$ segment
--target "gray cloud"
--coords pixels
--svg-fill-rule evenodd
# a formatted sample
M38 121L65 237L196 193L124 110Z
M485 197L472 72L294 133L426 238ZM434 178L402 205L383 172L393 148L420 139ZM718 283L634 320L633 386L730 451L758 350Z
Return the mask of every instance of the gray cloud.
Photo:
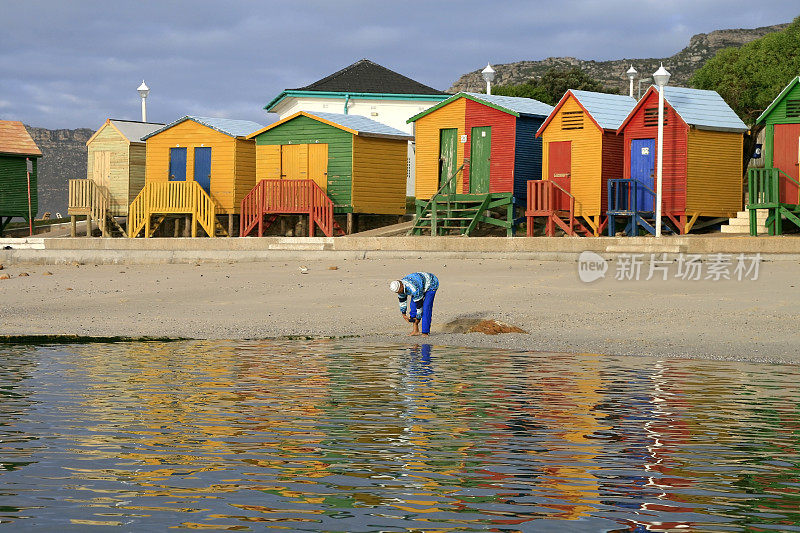
M486 64L557 56L572 56L597 60L627 57L655 57L671 55L687 44L690 35L724 28L753 27L790 21L797 13L796 0L761 3L716 0L628 1L565 0L557 2L464 0L388 2L362 1L227 2L203 1L76 2L0 0L2 18L13 21L0 35L0 118L21 120L42 127L97 127L108 117L138 119L139 111L138 85L144 78L152 90L148 103L148 119L168 122L187 114L210 115L264 121L263 105L284 88L303 86L364 56L439 89L446 89L461 74Z

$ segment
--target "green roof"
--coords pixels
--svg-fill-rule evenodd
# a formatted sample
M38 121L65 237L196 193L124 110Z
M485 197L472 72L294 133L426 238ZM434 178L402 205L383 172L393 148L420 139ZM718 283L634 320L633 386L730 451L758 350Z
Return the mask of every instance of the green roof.
M793 78L789 83L773 101L756 120L756 124L760 123L765 120L768 115L769 115L785 96L787 96L791 91L800 81L800 76Z

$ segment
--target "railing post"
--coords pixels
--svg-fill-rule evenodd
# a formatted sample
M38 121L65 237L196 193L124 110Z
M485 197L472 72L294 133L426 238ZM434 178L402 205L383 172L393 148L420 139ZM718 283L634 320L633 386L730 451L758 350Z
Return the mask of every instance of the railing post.
M437 227L437 202L436 197L433 197L431 205L431 235L432 237L436 236L438 228Z

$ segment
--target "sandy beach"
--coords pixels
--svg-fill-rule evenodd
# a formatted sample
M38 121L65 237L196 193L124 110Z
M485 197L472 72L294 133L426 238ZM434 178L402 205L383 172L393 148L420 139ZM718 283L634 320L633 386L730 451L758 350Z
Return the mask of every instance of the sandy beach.
M396 298L387 288L388 281L417 270L433 271L442 279L433 317L433 333L426 341L435 344L498 347L527 350L800 362L797 318L800 314L800 268L795 262L763 262L757 280L684 280L670 275L670 280L615 280L613 266L604 279L590 283L580 281L576 263L493 259L473 260L441 260L410 254L408 260L289 261L254 263L206 263L195 265L7 265L1 273L11 277L0 281L0 335L150 336L213 339L237 339L288 336L358 336L368 341L418 342L407 335L411 328L400 319ZM496 319L519 327L530 333L497 335L442 333L448 323L473 317Z

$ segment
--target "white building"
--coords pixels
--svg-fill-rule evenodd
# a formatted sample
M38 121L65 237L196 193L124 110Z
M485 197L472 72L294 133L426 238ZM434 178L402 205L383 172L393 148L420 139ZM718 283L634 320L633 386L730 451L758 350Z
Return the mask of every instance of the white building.
M304 87L284 90L264 107L267 111L278 114L281 120L299 111L339 113L361 115L412 135L414 135L413 124L405 123L409 118L446 99L449 95L418 82L366 59L363 59L343 69ZM407 194L413 195L414 187L414 141L409 143Z

